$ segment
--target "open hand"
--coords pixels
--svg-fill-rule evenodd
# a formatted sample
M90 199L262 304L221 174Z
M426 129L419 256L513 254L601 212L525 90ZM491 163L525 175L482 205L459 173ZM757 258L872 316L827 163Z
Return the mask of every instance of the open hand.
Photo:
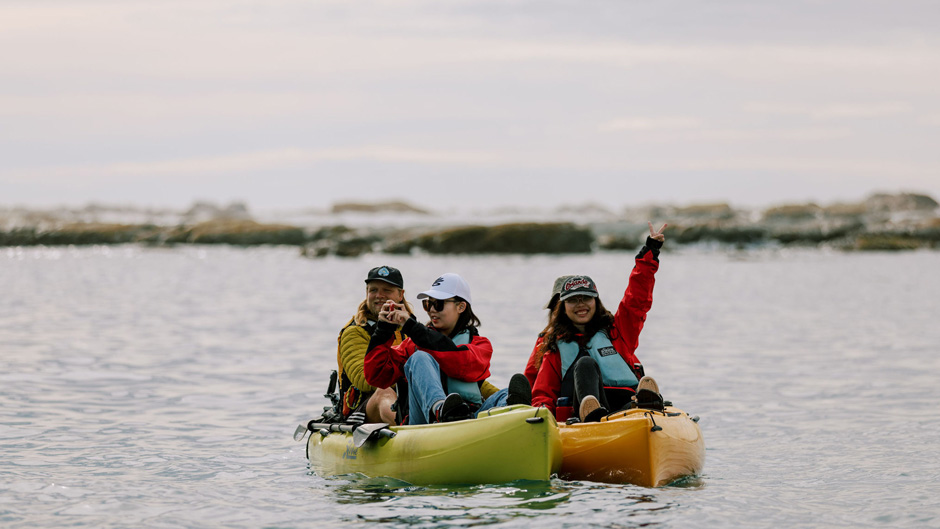
M656 240L660 242L664 242L665 238L663 232L668 225L667 223L664 223L658 231L654 231L652 223L648 221L650 232L650 238Z

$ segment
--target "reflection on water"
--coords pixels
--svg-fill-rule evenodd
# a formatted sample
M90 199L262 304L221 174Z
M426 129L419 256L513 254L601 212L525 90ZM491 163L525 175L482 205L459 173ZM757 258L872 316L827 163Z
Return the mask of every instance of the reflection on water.
M580 482L569 482L556 479L546 482L525 480L497 485L410 487L395 480L368 478L350 478L330 485L337 504L353 506L355 514L347 521L355 521L425 527L477 526L536 520L548 512L552 515L553 523L566 524L604 523L614 519L624 520L670 509L676 505L660 502L648 490L636 487ZM593 515L579 507L584 501L597 502L605 507Z

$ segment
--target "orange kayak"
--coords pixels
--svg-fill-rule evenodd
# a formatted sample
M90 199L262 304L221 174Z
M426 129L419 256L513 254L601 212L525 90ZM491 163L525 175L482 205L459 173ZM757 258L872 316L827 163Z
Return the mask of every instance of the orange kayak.
M698 474L703 470L705 456L704 441L697 420L677 408L666 406L664 412L641 409L633 409L614 413L598 422L571 424L559 424L563 456L559 477L564 479L633 484L648 487L662 486L683 477Z

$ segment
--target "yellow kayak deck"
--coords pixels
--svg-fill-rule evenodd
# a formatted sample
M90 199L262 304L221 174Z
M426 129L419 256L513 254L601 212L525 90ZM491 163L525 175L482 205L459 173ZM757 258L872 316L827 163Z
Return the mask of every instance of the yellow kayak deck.
M416 485L439 484L469 484L502 483L517 480L546 480L561 467L561 441L554 417L546 409L516 405L488 410L475 419L438 424L394 426L388 428L396 434L393 438L382 437L368 441L360 447L355 446L352 433L332 432L325 435L315 431L310 434L307 444L307 456L314 471L322 477L358 473L371 477L390 477Z
M562 479L585 480L613 483L628 483L648 487L662 486L685 476L699 474L704 466L705 452L703 436L697 422L681 410L668 405L663 412L639 409L616 412L598 422L559 425L563 454L563 460L559 475Z

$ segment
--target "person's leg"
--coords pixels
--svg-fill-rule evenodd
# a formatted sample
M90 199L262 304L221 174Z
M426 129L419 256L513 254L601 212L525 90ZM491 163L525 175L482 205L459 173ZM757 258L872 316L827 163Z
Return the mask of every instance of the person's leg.
M433 404L446 398L441 381L440 367L436 360L429 354L423 351L417 351L405 362L404 371L409 387L409 424L429 424L429 412Z
M607 402L603 388L601 375L599 367L592 358L585 356L576 361L572 367L574 380L574 399L575 409L578 409L581 400L586 396L591 395L597 398L602 407L607 407Z
M485 400L480 408L474 415L475 419L479 414L479 413L493 408L507 405L508 394L509 394L508 388L505 388L498 391Z
M583 422L595 421L607 414L609 409L602 383L600 370L595 361L589 357L582 357L573 364L574 400L575 410L579 410L579 416Z
M377 423L396 424L395 412L392 409L392 405L397 401L397 394L393 388L377 388L366 404L366 418L368 423Z

